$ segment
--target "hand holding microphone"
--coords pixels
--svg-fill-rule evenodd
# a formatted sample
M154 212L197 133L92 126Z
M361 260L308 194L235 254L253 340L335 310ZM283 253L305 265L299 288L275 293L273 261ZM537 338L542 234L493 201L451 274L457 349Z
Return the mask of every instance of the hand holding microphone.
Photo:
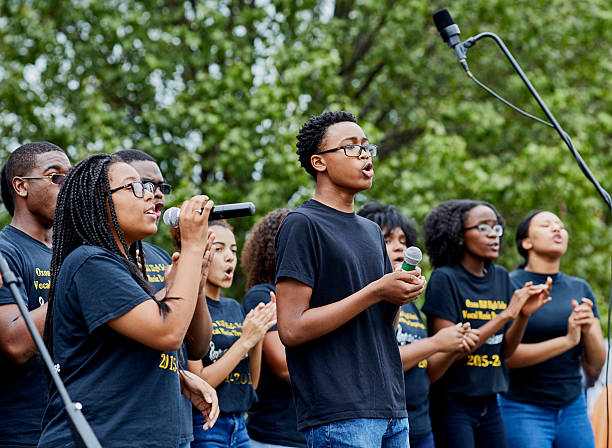
M246 202L242 203L239 203L214 206L208 215L208 220L216 220L252 216L255 212L255 205L251 202ZM179 218L182 208L172 207L165 211L163 218L165 224L171 227L179 227Z
M420 274L420 268L416 267L422 258L422 252L418 247L412 246L405 250L404 255L404 261L401 266L401 272L396 272L386 275L392 275L392 287L388 292L383 292L383 296L388 302L383 317L383 322L392 326L399 308L399 304L404 304L415 300L423 291L426 283L424 278Z

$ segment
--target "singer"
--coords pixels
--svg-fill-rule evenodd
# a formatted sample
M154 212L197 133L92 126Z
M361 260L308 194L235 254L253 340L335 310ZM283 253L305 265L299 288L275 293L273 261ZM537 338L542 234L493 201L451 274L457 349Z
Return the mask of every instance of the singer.
M140 241L156 232L157 221L151 188L141 182L136 170L115 156L99 154L84 159L69 172L59 192L53 232L54 238L48 311L44 331L45 341L68 391L75 401L81 402L90 425L104 447L140 446L165 448L176 446L179 439L179 383L177 354L195 310L202 263L207 244L208 216L213 204L206 196L197 196L182 204L185 217L182 223L183 249L166 298L158 301L152 294L152 288L145 279L145 260ZM57 391L52 389L43 420L43 430L38 447L73 446L72 435ZM204 207L204 213L193 213ZM135 259L138 249L140 260Z
M509 388L505 396L499 398L510 447L529 448L567 448L572 447L595 448L595 441L582 389L581 364L597 377L604 364L606 354L595 297L588 283L582 279L565 274L559 271L561 258L566 253L569 235L563 223L555 214L545 211L536 211L527 215L518 226L516 237L517 249L526 262L509 276L515 288L529 280L535 284L543 284L548 276L552 277L551 304L535 312L529 321L521 343L507 362L509 369Z
M402 369L393 326L382 322L388 302L400 306L417 298L424 290L425 278L405 272L392 272L380 229L375 223L354 214L354 198L357 193L370 188L374 174L372 158L377 152L351 114L339 110L311 117L302 127L297 137L298 156L302 166L316 181L314 197L289 213L280 226L276 239L276 280L279 336L286 347L287 362L297 410L298 428L305 436L309 447L326 444L356 447L405 447L408 443L408 426Z
M478 330L470 331L469 324L458 324L444 328L428 339L426 328L422 321L420 312L414 303L410 302L401 307L396 335L404 372L406 403L409 419L410 448L434 448L434 441L429 414L429 384L439 378L449 364L449 360L454 358L457 352L468 353L479 340ZM368 203L361 208L358 214L377 223L383 232L387 253L393 265L401 264L404 260L404 252L407 247L415 245L417 240L417 231L411 221L392 206L375 203Z
M507 271L492 262L498 258L504 227L503 219L492 205L483 201L451 200L438 205L427 217L424 224L425 245L434 269L428 285L423 310L427 316L429 334L436 334L444 328L463 322L480 331L480 339L467 357L458 352L443 376L431 386L431 418L436 447L477 448L502 448L508 445L496 395L507 390L504 360L513 353L521 338L530 315L549 301L550 282L540 285L525 284L523 288L513 291Z
M24 281L19 287L31 317L42 334L46 314L50 275L52 227L57 196L62 182L70 167L70 162L62 149L49 142L33 142L21 146L10 155L2 170L1 187L2 199L12 218L11 224L0 231L0 250L12 272ZM0 384L0 446L11 446L36 447L40 436L40 424L47 401L47 384L42 361L24 320L8 288L0 288L0 369L3 379Z

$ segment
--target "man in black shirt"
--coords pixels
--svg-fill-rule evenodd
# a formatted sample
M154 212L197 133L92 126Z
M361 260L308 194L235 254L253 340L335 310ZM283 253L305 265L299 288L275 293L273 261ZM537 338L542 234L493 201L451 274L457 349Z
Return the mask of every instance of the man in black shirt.
M376 155L377 148L371 145L351 114L344 112L328 112L310 119L300 130L297 146L301 164L317 181L313 199L305 202L284 219L276 238L277 262L276 279L279 335L286 348L288 365L298 418L298 427L305 435L309 446L324 443L355 447L405 447L408 443L408 423L405 402L402 368L393 325L382 318L390 304L398 306L416 299L423 291L425 280L419 273L392 272L381 231L376 224L354 213L354 195L371 187L374 172L371 158Z
M71 165L64 151L55 145L47 142L33 142L19 147L10 155L2 170L0 187L3 201L12 218L11 224L0 231L0 251L13 272L23 280L20 288L22 295L27 301L30 316L42 334L47 310L47 297L50 284L51 236L57 196L62 182ZM40 356L8 287L1 287L0 292L0 365L3 379L0 385L0 446L36 447L40 436L42 416L47 402L47 384Z

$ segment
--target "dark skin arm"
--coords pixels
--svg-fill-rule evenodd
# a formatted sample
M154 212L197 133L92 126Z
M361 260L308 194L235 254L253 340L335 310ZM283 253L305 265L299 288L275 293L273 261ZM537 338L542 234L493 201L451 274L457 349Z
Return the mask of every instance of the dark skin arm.
M289 278L283 278L277 284L278 325L280 338L284 345L288 347L296 346L320 337L333 331L355 317L367 308L383 300L399 306L414 300L423 292L426 280L422 277L417 277L407 272L393 272L386 275L353 294L345 298L321 307L310 308L309 305L312 294L312 288L296 280Z
M264 336L263 343L263 356L264 360L274 375L278 378L288 383L290 380L286 359L285 348L280 339L279 332L275 330L276 331L270 331Z
M6 304L0 306L0 350L13 362L20 365L25 363L38 351L17 305L15 304ZM47 310L47 303L38 308L28 313L42 336Z

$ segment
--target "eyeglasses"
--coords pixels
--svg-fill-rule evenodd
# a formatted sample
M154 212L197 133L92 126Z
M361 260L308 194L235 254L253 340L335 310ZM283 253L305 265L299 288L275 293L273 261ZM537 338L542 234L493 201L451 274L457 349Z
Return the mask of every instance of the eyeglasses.
M465 228L464 227L464 231L467 231L473 229L478 229L479 232L485 234L489 234L492 230L497 236L501 237L504 233L504 229L502 225L498 224L491 226L488 224L482 223L477 225Z
M155 189L154 184L149 182L145 183L139 181L137 182L133 182L110 190L111 195L112 194L123 189L130 187L132 190L132 192L136 198L144 198L144 191L148 191L154 195Z
M54 173L54 174L43 176L15 176L22 179L50 179L52 183L57 185L61 185L65 179L66 175L67 174Z
M142 182L145 186L149 184L151 186L147 188L151 188L153 193L159 188L162 194L166 195L171 193L172 189L171 185L164 183L158 183L151 180L147 180Z
M315 154L322 154L331 152L336 151L342 149L347 157L360 157L362 151L367 151L371 157L375 157L378 149L376 145L366 145L351 144L342 146L322 151Z

